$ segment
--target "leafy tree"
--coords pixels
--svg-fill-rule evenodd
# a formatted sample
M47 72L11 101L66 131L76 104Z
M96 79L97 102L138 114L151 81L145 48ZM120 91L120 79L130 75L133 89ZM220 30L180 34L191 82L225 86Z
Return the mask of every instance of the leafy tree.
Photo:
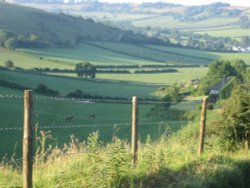
M10 38L6 40L3 42L3 47L4 47L8 49L13 50L16 46L16 39L14 38Z
M230 61L221 60L217 60L215 61L208 66L209 70L207 75L209 76L207 77L220 78L232 76L236 76L237 72L236 71L232 66L230 62Z
M238 79L243 80L243 75L241 75L245 73L247 69L247 65L246 64L243 60L239 59L236 59L232 61L231 64L234 69L235 69L237 78L240 78Z
M83 77L88 78L88 77L93 78L95 78L96 71L96 67L88 62L84 63L80 63L76 64L75 71L77 72L77 76L79 77Z
M250 139L249 131L250 129L250 97L249 86L246 85L236 84L233 90L230 98L226 100L222 109L222 119L220 123L218 124L222 126L221 127L220 133L222 134L223 138L228 140L232 143L240 143L243 141L249 141Z
M209 90L210 87L214 84L221 80L222 78L226 78L230 76L237 76L237 72L233 66L232 66L230 61L222 60L217 60L213 62L208 66L209 69L207 74L203 79L202 77L201 83L198 88L198 93L207 94L208 94Z
M9 60L5 61L4 65L5 63L5 67L9 68L13 68L14 66L14 64L12 60Z
M235 69L238 74L244 73L246 71L247 67L246 63L242 60L240 59L236 59L232 61L231 64L234 69Z
M9 43L11 42L7 40L14 37L14 34L8 31L6 31L0 30L0 46L5 47L6 44L8 47L8 43ZM7 41L9 42L6 42Z
M250 83L250 69L246 69L248 70L243 74L244 76L244 81Z

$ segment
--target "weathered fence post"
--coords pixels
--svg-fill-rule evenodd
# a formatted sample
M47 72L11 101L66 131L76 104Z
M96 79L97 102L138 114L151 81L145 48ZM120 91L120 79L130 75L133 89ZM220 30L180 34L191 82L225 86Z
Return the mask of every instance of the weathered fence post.
M136 163L138 159L138 100L136 96L134 96L132 100L132 136L131 140L132 148L133 160L133 164L137 164Z
M30 90L25 90L24 95L24 120L23 139L23 155L22 153L23 163L22 171L23 179L23 188L32 188L32 166L33 162L32 155L32 149L33 145L32 140L33 131L32 122L32 114L33 106L32 91Z
M199 143L198 154L200 157L203 152L204 146L204 138L206 123L206 119L207 103L208 97L203 97L202 104L201 113L200 126L199 139Z

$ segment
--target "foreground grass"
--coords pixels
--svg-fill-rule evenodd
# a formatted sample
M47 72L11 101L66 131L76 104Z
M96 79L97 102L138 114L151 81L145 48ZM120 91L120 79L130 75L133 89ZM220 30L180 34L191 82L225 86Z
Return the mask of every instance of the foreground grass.
M130 148L127 142L119 139L114 136L113 142L105 145L99 142L97 133L92 134L85 143L80 143L72 137L71 142L62 148L47 149L46 161L43 157L38 158L34 164L34 187L219 187L247 187L250 182L249 174L250 168L249 154L244 153L243 151L229 152L224 151L219 147L215 137L207 138L204 156L199 158L196 153L197 147L198 125L190 125L174 135L167 131L164 136L160 138L158 142L151 143L149 137L145 144L139 144L139 160L136 166L131 165L131 159ZM21 177L20 166L13 168L6 164L0 166L0 184L5 187L21 187Z

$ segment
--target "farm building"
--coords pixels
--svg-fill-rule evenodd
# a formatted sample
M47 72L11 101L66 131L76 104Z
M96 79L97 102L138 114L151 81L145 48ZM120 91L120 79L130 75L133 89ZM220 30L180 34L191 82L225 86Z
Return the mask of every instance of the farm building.
M233 77L226 77L228 78L223 78L218 82L211 87L210 90L209 95L211 99L213 99L214 102L219 99L224 99L229 97L231 92L232 84L232 83L235 78Z

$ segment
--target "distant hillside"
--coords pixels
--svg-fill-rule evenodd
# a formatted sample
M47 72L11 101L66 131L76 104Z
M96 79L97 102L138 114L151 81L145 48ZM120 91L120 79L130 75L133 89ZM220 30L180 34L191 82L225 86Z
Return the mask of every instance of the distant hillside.
M104 41L123 42L148 43L161 43L162 41L155 38L151 38L128 31L123 31L114 27L106 26L100 23L97 23L90 19L83 19L80 17L75 17L67 15L63 13L56 14L54 13L50 13L37 9L20 6L6 3L0 2L0 44L6 48L21 47L57 46L75 46L82 42L92 40Z
M178 4L174 4L162 2L150 3L122 3L111 3L99 2L96 0L49 0L42 1L38 0L12 0L16 3L21 3L27 6L36 7L51 12L62 12L68 15L80 16L84 18L90 18L107 25L117 27L123 30L130 30L139 35L145 35L156 38L165 42L197 49L213 51L225 51L230 52L234 51L235 47L241 47L248 48L250 45L250 7L245 7L231 6L230 4L221 2L198 6L185 6Z

